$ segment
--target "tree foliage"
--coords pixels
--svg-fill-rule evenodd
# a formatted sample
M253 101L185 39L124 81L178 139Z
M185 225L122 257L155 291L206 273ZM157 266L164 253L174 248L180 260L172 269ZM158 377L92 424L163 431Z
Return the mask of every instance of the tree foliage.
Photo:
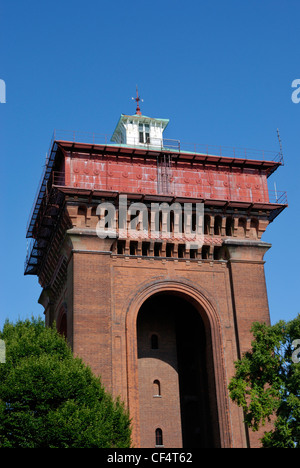
M244 411L245 423L255 432L269 421L273 422L273 429L265 432L262 441L262 446L266 448L300 448L300 364L295 357L294 340L300 339L300 315L295 319L289 322L281 321L273 326L254 322L252 329L253 336L252 349L243 356L235 365L236 372L229 385L230 396Z
M58 334L54 326L52 328L46 327L40 318L12 323L6 322L0 336L6 345L6 364L0 364L0 448L121 448L130 447L131 430L129 416L120 400L114 400L110 394L106 392L100 381L80 359L74 357L64 338Z

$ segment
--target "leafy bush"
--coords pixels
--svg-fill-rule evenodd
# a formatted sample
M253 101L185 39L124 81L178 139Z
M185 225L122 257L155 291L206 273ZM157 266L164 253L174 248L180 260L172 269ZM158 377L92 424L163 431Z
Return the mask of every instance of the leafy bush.
M110 394L105 391L100 381L80 359L74 357L70 348L63 337L59 335L54 326L52 328L46 327L40 318L12 323L6 322L0 336L6 343L6 364L0 364L0 448L123 448L130 447L131 432L129 416L120 400L114 400Z

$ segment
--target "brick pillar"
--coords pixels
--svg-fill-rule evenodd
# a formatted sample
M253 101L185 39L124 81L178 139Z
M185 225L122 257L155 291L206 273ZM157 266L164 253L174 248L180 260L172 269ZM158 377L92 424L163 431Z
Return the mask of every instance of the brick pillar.
M270 324L270 319L264 268L264 256L271 246L270 244L259 241L255 241L238 239L227 239L223 242L227 249L233 307L235 320L237 347L239 358L247 351L251 348L251 342L254 336L250 332L253 322L258 321L263 323ZM267 429L269 428L265 427L256 433L249 431L249 444L251 448L262 446L259 440Z
M74 354L80 356L86 364L90 366L93 372L100 377L103 384L108 391L112 391L112 371L111 328L111 299L110 248L112 243L111 239L100 239L96 236L83 235L75 229L67 231L73 244L72 257L73 294L72 315L72 342Z

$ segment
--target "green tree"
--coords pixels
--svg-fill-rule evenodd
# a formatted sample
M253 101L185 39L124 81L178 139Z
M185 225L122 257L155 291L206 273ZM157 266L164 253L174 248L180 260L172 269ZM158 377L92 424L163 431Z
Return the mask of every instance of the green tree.
M129 415L120 400L114 400L110 394L106 392L100 381L80 359L74 357L70 348L63 337L59 335L55 328L46 327L40 318L12 323L6 322L0 335L6 346L6 364L0 364L0 448L130 448L131 438L131 431Z
M295 319L289 322L281 321L273 326L267 326L266 324L254 323L252 327L253 336L252 349L243 356L235 365L236 372L229 385L230 396L244 411L245 423L255 432L269 421L274 422L272 430L265 432L261 441L264 448L300 448L300 365L298 356L300 349L299 343L294 341L300 339L300 315Z

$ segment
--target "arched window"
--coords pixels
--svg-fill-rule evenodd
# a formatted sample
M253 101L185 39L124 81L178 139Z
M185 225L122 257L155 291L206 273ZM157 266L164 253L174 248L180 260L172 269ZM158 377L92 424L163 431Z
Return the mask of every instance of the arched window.
M252 238L257 238L258 236L258 228L259 224L258 219L253 218L251 221L250 227L251 233Z
M226 236L233 236L234 225L234 221L232 217L228 217L226 220Z
M219 236L220 234L221 236L222 228L222 217L220 216L216 216L214 222L214 234Z
M161 395L161 388L160 381L158 380L154 380L153 385L153 396L156 397L160 397Z
M210 233L210 217L209 215L205 215L204 218L204 233L205 235L209 235Z
M158 336L155 334L154 333L151 337L151 349L157 349L159 348L158 341Z
M238 223L238 235L241 236L245 237L246 233L246 219L244 218L239 218Z
M161 446L163 446L163 433L161 429L159 428L157 428L155 432L155 439L156 447Z

